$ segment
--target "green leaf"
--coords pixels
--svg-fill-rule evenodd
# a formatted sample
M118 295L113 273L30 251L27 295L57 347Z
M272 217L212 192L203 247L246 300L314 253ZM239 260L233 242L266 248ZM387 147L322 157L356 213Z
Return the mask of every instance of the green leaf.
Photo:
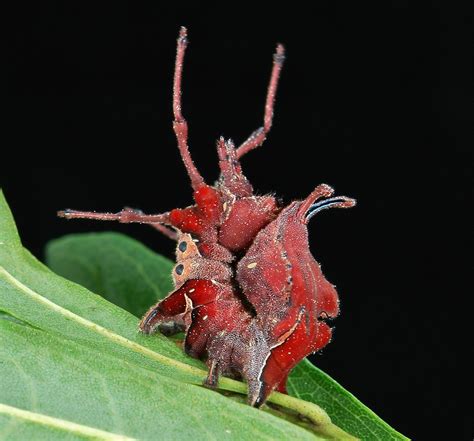
M334 423L346 431L363 440L407 440L407 438L392 428L372 411L334 380L311 363L308 359L304 359L292 372L288 382L288 390L291 395L317 404L326 410Z
M165 278L157 279L157 274L169 273L173 263L165 258L156 254L134 240L123 235L114 233L72 235L51 241L47 248L47 262L53 270L66 277L90 287L94 291L119 304L125 304L119 299L133 297L136 301L142 295L146 295L149 302L143 311L167 293L162 284L170 279ZM289 393L294 396L319 405L328 413L334 423L348 432L364 440L403 440L407 439L392 428L341 386L307 360L303 360L291 373L288 384ZM99 271L103 274L107 274L114 280L120 277L122 283L114 284L110 291L108 282L103 277L100 283L96 283L94 276ZM93 255L97 249L107 250L102 259ZM83 271L81 264L84 260L95 263ZM133 267L128 263L132 257L135 261ZM148 286L149 280L155 280L152 287ZM169 291L169 285L165 285Z
M157 300L166 296L173 288L171 273L174 263L167 259L153 252L140 243L124 235L110 232L111 233L94 233L70 235L60 239L51 241L47 246L46 255L48 266L57 273L84 286L90 290L101 295L108 300L140 318Z
M201 386L207 370L202 363L186 356L174 342L160 335L149 337L137 333L138 320L135 316L82 287L53 273L22 247L12 218L4 198L0 192L0 357L0 434L3 439L15 440L30 439L40 440L63 439L211 439L292 439L312 440L353 438L331 423L326 414L316 405L278 393L273 393L268 402L278 404L278 410L267 407L262 411ZM246 391L245 384L223 377L219 389L241 393ZM309 418L308 422L299 423L291 411L302 413Z

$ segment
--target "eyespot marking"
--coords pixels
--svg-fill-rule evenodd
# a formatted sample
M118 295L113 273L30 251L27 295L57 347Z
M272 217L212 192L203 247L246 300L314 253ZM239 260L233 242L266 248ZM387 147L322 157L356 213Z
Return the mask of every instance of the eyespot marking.
M186 251L187 247L187 242L185 241L183 241L179 243L178 247L179 251L184 252Z
M175 267L175 273L179 275L182 275L184 271L184 265L182 264L180 264Z

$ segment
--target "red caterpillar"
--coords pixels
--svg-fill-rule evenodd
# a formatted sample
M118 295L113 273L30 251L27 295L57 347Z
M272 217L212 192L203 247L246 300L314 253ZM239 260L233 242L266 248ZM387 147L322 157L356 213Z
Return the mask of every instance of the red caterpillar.
M324 347L331 340L331 330L325 321L338 315L338 297L334 286L327 281L309 250L307 223L320 210L335 207L345 208L354 206L355 201L346 197L331 197L333 189L322 183L305 200L294 202L282 209L273 196L255 196L251 185L241 171L240 158L262 144L271 126L277 85L284 58L284 46L277 45L266 101L263 126L254 132L243 144L236 148L231 140L220 139L216 142L221 176L214 186L207 185L192 161L187 144L188 125L181 112L181 83L183 60L187 44L186 29L181 27L177 45L173 98L174 126L179 149L194 190L194 205L157 215L146 215L139 211L127 208L116 214L65 210L58 215L68 218L85 218L149 224L177 241L176 256L177 263L173 271L175 290L146 313L140 324L141 331L149 335L158 329L167 334L185 331L184 349L191 356L207 360L209 371L205 384L215 388L220 374L246 378L248 385L248 400L251 405L259 407L274 389L284 392L288 374L295 365L306 356Z

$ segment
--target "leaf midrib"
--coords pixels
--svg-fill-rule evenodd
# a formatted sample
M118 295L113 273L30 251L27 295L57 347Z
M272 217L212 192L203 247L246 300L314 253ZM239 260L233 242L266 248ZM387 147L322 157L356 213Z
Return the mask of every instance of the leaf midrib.
M29 411L8 405L0 403L0 414L4 414L9 416L14 417L37 424L54 428L76 434L106 441L136 441L136 438L132 438L127 436L105 431L92 427L72 422L71 421L49 416L41 413Z
M2 266L0 266L0 274L3 274L9 283L26 294L35 301L44 305L50 309L78 323L118 344L155 360L161 363L181 370L194 375L204 376L206 372L200 369L170 358L156 352L113 332L106 328L90 321L55 303L29 288L11 274Z

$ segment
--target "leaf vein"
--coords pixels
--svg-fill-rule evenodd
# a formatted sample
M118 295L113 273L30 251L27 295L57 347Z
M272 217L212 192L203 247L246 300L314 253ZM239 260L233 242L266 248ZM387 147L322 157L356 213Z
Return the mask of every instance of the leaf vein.
M47 415L29 411L0 403L0 413L38 424L48 426L70 432L91 437L92 438L101 440L120 441L132 441L136 439L125 436L104 431L91 427L79 424L66 420L53 417Z

